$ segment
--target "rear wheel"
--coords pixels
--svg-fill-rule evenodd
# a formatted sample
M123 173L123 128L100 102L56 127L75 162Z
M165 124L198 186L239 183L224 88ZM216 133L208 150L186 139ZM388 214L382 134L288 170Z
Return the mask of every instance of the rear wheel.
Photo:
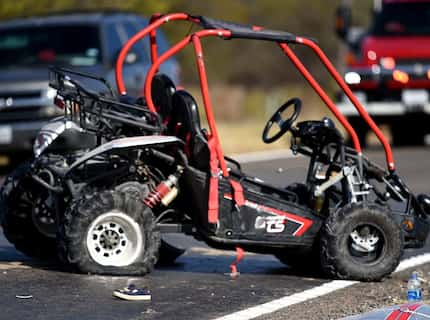
M56 231L55 211L54 200L47 190L44 189L31 178L31 171L30 162L24 162L15 169L6 179L0 191L0 219L4 234L8 241L12 243L18 250L31 257L46 259L56 258L56 243L55 239Z
M342 279L351 279L363 281L371 281L380 280L394 271L398 264L403 250L403 238L400 228L396 223L391 214L382 208L374 205L353 205L341 209L330 216L322 229L321 238L321 260L324 271L330 276Z
M118 275L143 275L152 271L158 257L158 252L160 245L160 232L155 229L154 217L150 208L146 206L136 197L131 194L117 191L105 191L88 196L84 196L74 203L67 211L63 222L60 227L59 240L59 247L60 255L65 262L74 266L80 271L86 273Z

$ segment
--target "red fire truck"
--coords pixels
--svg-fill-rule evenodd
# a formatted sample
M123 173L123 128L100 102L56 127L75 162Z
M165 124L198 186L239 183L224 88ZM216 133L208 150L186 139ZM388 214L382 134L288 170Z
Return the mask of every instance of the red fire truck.
M342 4L337 11L336 30L341 39L346 43L348 49L345 55L346 69L344 75L345 79L356 95L363 103L376 122L380 124L388 124L391 129L393 143L397 145L419 145L425 143L426 136L429 132L430 108L429 92L430 88L430 0L374 0L373 18L367 30L351 27L351 0L344 0ZM365 141L368 129L358 116L353 106L343 96L339 96L339 108L349 119L357 131L362 141Z

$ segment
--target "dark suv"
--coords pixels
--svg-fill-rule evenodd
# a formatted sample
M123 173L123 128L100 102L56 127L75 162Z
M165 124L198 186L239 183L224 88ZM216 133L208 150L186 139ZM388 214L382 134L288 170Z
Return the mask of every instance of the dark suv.
M50 119L59 115L60 110L51 103L56 91L48 87L48 66L55 65L65 66L80 71L104 77L115 89L114 67L117 56L123 44L139 30L146 26L148 21L140 16L127 13L72 13L11 20L0 23L0 164L13 155L13 163L20 154L30 153L34 138L40 128ZM138 96L143 88L146 73L150 65L149 42L137 43L131 54L127 57L124 69L124 80L130 95ZM174 81L178 81L178 65L173 59L163 65L160 71L171 77ZM167 48L167 43L163 35L159 34L160 52ZM73 144L77 141L65 141L65 144Z

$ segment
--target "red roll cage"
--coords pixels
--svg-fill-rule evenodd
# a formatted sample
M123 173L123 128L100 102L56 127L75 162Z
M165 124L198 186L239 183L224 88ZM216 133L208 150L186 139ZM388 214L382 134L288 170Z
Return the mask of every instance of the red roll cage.
M395 166L391 147L380 129L369 115L324 53L314 41L310 39L296 36L286 32L270 30L255 26L249 26L230 23L201 16L195 16L183 13L175 13L166 15L156 14L152 16L147 27L143 29L135 35L123 46L116 63L116 79L118 91L122 96L126 94L122 73L123 66L126 56L134 44L150 34L150 44L152 65L146 77L144 92L148 107L152 112L156 112L151 93L151 87L152 81L160 65L191 43L193 44L200 81L201 91L211 136L214 141L217 155L223 175L228 176L228 172L218 134L213 113L204 61L204 57L200 39L207 37L216 36L224 39L241 38L262 40L276 42L283 51L289 58L350 135L355 149L360 156L362 155L360 143L356 132L349 122L340 112L335 104L288 45L291 44L304 45L311 48L338 84L377 137L383 146L385 151L388 170L394 172ZM192 22L204 28L187 36L173 46L162 55L158 56L156 37L156 31L160 26L174 20L183 20Z

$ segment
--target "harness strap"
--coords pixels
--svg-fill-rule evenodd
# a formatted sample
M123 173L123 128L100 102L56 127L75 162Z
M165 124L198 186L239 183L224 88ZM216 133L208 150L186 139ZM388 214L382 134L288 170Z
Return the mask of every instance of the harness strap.
M210 136L208 140L208 146L210 154L210 174L211 174L209 186L208 214L208 219L209 223L217 223L218 221L219 202L218 195L218 191L219 177L220 173L219 168L216 149L216 141L214 137Z
M243 258L245 253L243 249L240 247L236 247L236 259L232 262L230 266L231 270L231 274L230 275L231 277L235 277L239 275L239 273L237 267L237 266L239 263Z
M243 193L243 188L239 182L232 179L230 179L230 183L233 189L233 199L238 207L243 206L245 203L245 199Z
M209 136L208 141L208 145L210 156L210 173L211 175L209 185L208 210L208 223L217 223L219 215L219 197L218 199L219 192L218 188L220 175L219 163L216 140L213 136ZM230 178L229 181L233 189L233 199L237 206L241 206L245 204L245 199L243 193L243 188L239 182L234 180Z

